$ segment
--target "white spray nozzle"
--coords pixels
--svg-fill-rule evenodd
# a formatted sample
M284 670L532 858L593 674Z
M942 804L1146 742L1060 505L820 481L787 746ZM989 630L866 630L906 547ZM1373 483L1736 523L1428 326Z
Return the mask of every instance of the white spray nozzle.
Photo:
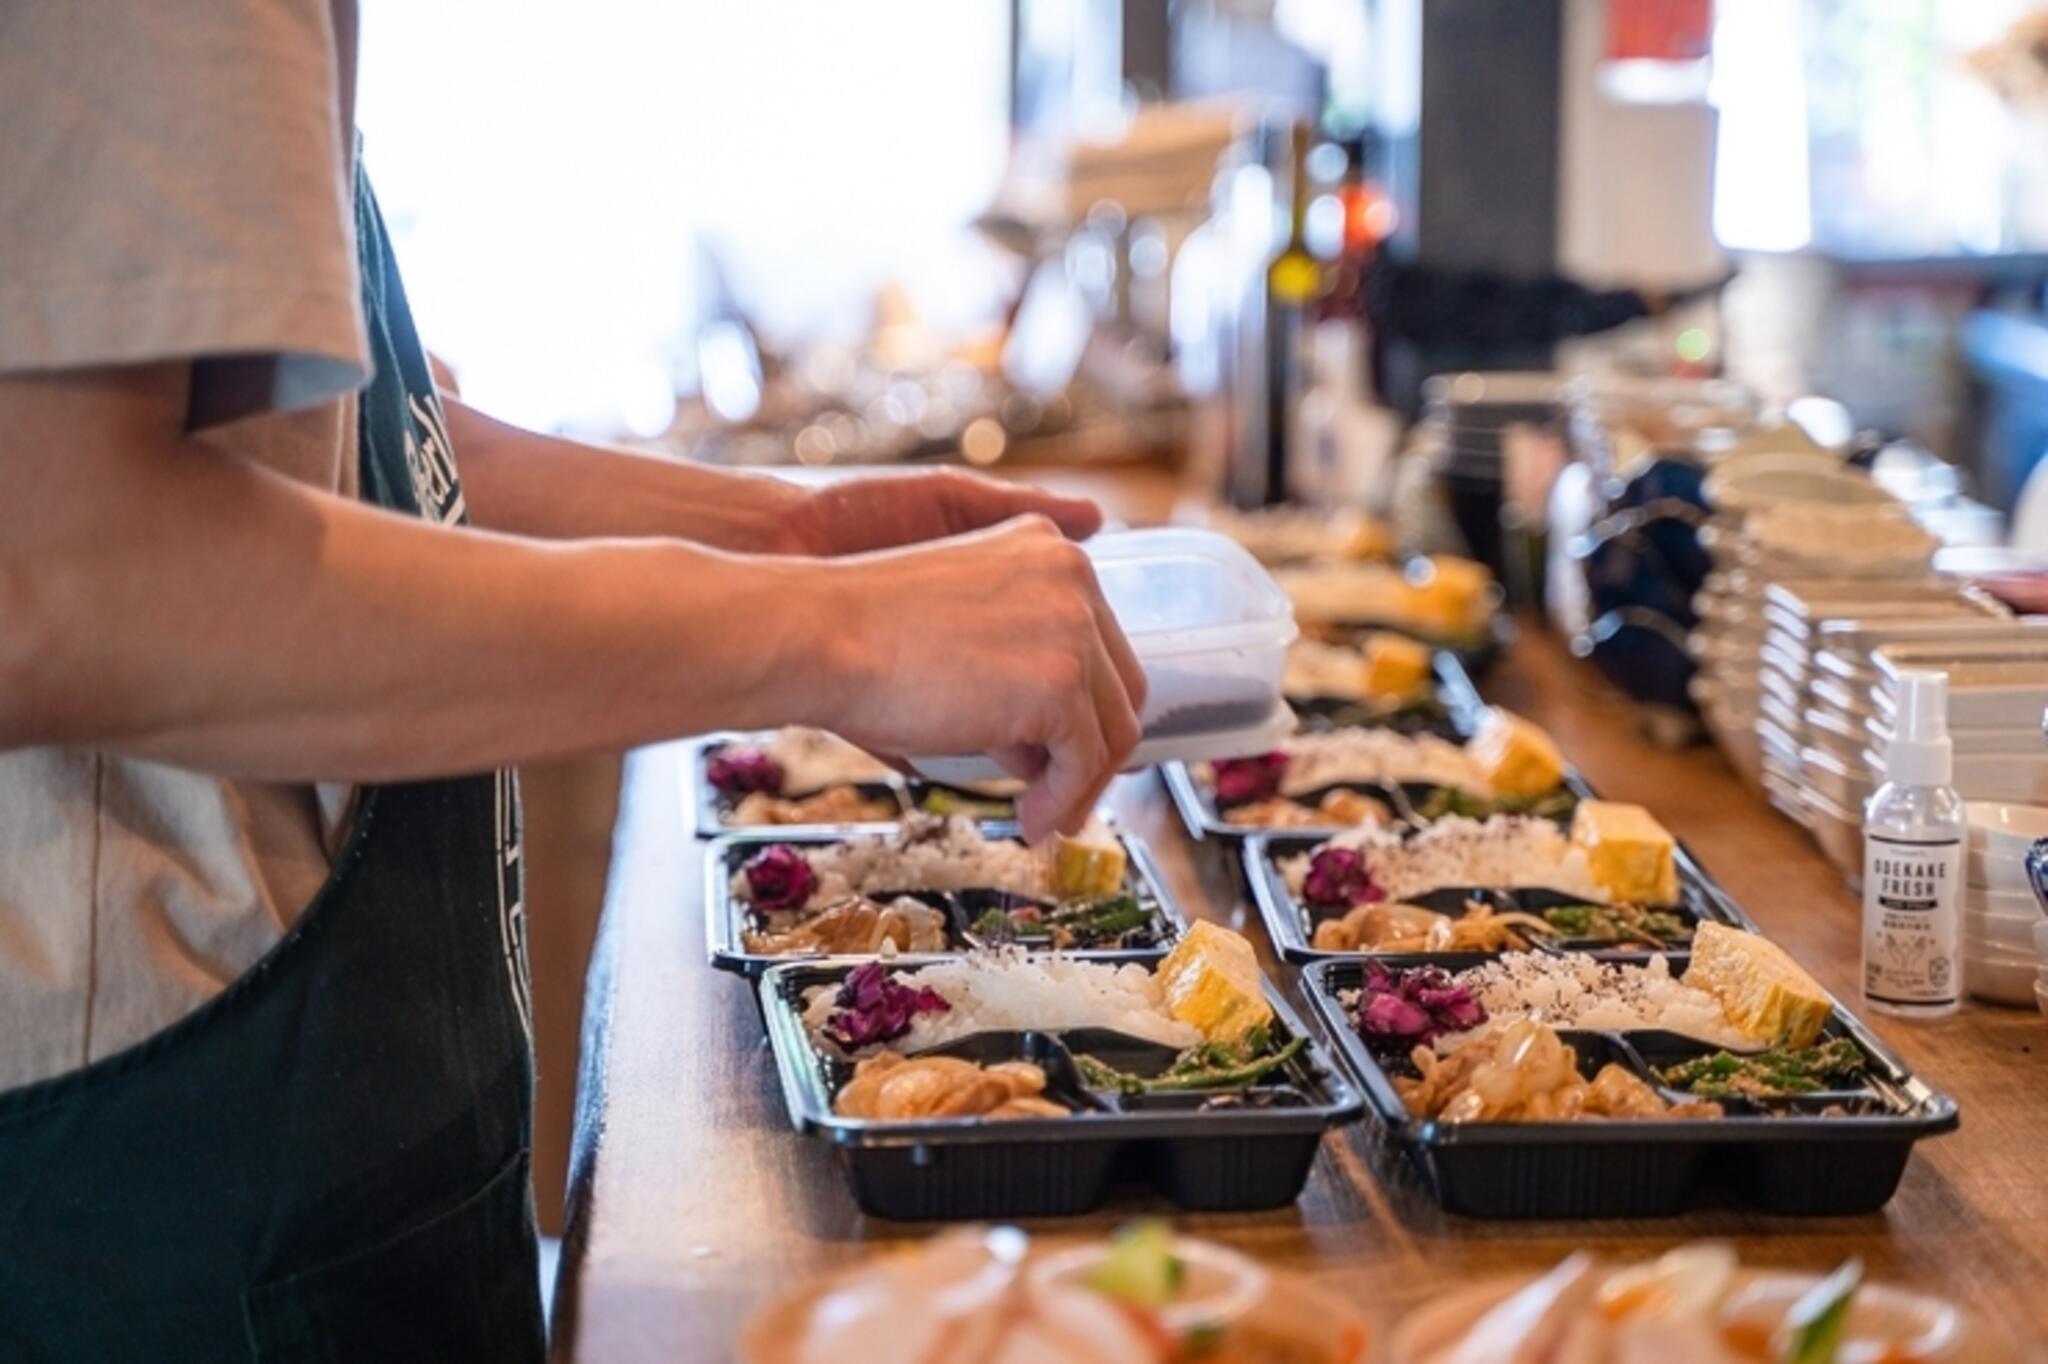
M1947 682L1944 672L1914 670L1899 673L1895 689L1893 735L1886 753L1887 778L1892 782L1915 786L1948 785L1952 774L1952 745L1947 732Z

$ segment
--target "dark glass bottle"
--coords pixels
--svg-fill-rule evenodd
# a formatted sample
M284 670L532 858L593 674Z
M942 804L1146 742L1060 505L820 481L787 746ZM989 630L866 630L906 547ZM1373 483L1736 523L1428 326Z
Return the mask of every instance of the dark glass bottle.
M1310 193L1307 163L1311 133L1307 122L1297 122L1291 131L1289 165L1291 207L1287 241L1269 264L1266 275L1267 443L1262 501L1269 506L1286 500L1289 467L1298 439L1299 402L1306 385L1307 330L1325 285L1325 266L1306 244L1306 222Z

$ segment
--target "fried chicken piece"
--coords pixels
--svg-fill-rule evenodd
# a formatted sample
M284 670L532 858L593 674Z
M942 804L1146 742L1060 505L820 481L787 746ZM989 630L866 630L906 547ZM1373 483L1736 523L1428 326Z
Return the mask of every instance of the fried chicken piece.
M1369 824L1382 826L1389 822L1390 812L1387 806L1377 798L1352 790L1339 788L1326 793L1319 805L1320 812L1328 819L1349 826Z
M858 1063L854 1075L834 1101L834 1112L846 1117L891 1120L931 1118L988 1117L1001 1119L1067 1116L1067 1108L1042 1096L1047 1077L1039 1066L1026 1062L1006 1062L984 1068L973 1062L953 1057L908 1058L886 1051Z
M1463 916L1455 917L1418 906L1394 903L1378 903L1355 907L1340 918L1316 924L1312 944L1322 951L1398 951L1402 952L1491 951L1524 947L1535 938L1551 936L1549 926L1542 919L1520 912L1498 913L1482 901L1470 901Z
M1325 794L1317 806L1311 807L1289 798L1277 796L1237 806L1223 812L1222 817L1225 823L1241 827L1274 828L1327 827L1335 825L1353 826L1362 824L1385 825L1392 818L1387 806L1377 798L1347 789L1335 789Z
M847 900L811 915L786 930L766 932L745 931L742 936L747 952L763 955L820 952L830 954L868 954L880 952L886 942L899 952L936 952L948 949L945 914L913 898L903 897L886 907L865 899Z
M1222 813L1224 823L1239 827L1276 828L1316 827L1324 823L1324 818L1318 811L1285 797L1273 797L1230 808Z
M1412 1116L1451 1122L1482 1121L1562 1121L1593 1118L1711 1118L1723 1115L1719 1105L1708 1103L1669 1104L1652 1086L1624 1066L1609 1062L1588 1083L1579 1072L1576 1052L1552 1028L1530 1019L1517 1019L1492 1038L1473 1041L1444 1059L1425 1047L1417 1047L1411 1057L1417 1077L1393 1077L1394 1087Z

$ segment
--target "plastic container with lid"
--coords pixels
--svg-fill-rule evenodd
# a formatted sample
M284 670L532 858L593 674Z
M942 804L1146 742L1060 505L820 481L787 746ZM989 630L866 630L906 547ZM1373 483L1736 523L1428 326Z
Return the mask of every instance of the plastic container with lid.
M1085 544L1102 589L1147 676L1148 695L1140 717L1142 737L1129 766L1247 756L1271 751L1296 723L1280 694L1287 650L1297 633L1290 601L1264 567L1244 549L1222 535L1197 529L1170 528L1101 535ZM1007 774L986 754L913 758L912 766L935 781L954 782L993 780Z

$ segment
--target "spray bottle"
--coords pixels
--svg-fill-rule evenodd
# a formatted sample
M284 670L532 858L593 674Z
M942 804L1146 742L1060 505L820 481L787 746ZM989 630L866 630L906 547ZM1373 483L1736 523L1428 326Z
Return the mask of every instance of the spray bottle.
M1954 1013L1961 996L1960 898L1966 817L1963 802L1952 785L1953 753L1946 727L1946 676L1940 672L1906 671L1897 677L1892 736L1885 753L1886 778L1866 805L1863 936L1864 1000L1871 1011L1911 1018L1932 1018Z

